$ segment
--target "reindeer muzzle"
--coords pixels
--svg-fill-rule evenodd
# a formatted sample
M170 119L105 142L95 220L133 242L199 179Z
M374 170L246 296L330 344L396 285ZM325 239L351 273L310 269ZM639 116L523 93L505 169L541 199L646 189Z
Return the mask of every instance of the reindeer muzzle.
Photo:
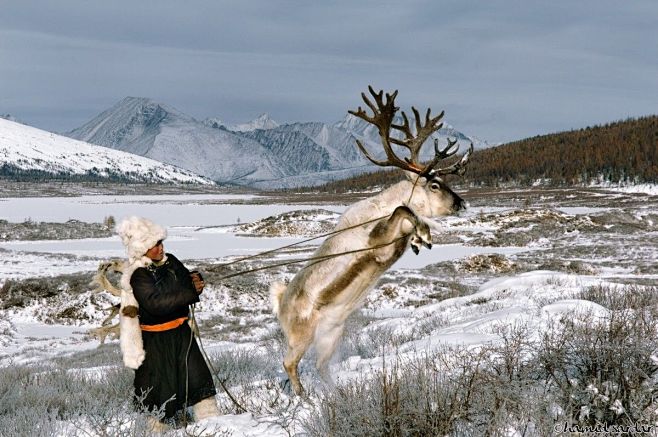
M459 196L455 194L453 198L453 204L452 211L456 213L460 211L465 210L467 206L466 202Z

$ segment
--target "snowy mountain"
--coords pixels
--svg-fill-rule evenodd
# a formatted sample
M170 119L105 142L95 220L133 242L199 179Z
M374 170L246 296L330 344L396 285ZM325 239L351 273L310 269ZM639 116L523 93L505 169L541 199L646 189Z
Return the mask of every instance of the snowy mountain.
M144 156L189 170L221 183L238 183L248 185L261 180L277 179L283 175L278 159L269 151L256 142L223 129L214 129L173 108L146 98L127 97L79 128L66 134L71 137L96 144Z
M318 185L326 182L380 169L365 158L355 145L356 138L361 140L375 157L384 157L376 127L348 114L342 121L331 125L319 122L295 123L280 125L265 114L248 123L231 126L216 118L198 121L169 106L144 98L128 97L79 128L67 133L70 137L144 156L184 168L222 183L232 183L262 188L275 188ZM435 136L443 144L447 144L447 138L457 138L464 150L472 140L476 148L488 147L486 143L475 141L451 127L444 127ZM433 146L427 144L421 156L424 160L433 156Z
M465 150L472 142L475 150L491 147L487 142L464 134L445 122L443 122L443 126L428 139L423 148L421 153L421 157L426 158L433 156L433 148L431 144L434 139L438 139L440 146L447 143L448 138L452 140L456 139L460 145L461 150ZM359 118L348 113L344 119L334 125L337 128L350 132L357 138L376 145L376 147L381 148L380 143L379 135L376 127ZM394 120L394 124L402 124L403 120L402 115L397 115ZM410 122L413 132L414 128L414 121L410 118Z
M255 119L249 122L235 125L231 125L224 123L220 118L209 118L203 121L203 124L211 127L218 128L222 127L233 132L251 132L257 130L264 130L273 129L279 126L277 122L271 119L270 115L266 113L263 113Z
M190 172L144 157L86 143L1 118L0 119L0 174L24 174L32 172L42 172L69 177L74 176L100 178L126 179L135 181L177 183L190 183L211 184L211 181Z

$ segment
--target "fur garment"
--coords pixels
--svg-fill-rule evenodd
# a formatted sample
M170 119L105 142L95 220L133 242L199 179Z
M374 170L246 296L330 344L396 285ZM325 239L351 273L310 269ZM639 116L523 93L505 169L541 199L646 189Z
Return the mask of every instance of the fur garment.
M160 240L164 240L167 236L166 230L162 227L145 218L133 216L124 220L117 226L116 231L120 237L126 249L130 264L142 258L148 250L154 246Z
M139 320L137 316L139 305L134 296L130 281L132 274L139 268L145 268L154 262L144 254L159 241L165 239L167 234L165 229L147 219L133 216L123 221L117 226L116 230L124 245L128 256L128 262L124 268L120 283L121 287L120 320L120 345L125 366L134 369L139 368L145 357ZM166 257L162 261L166 261Z

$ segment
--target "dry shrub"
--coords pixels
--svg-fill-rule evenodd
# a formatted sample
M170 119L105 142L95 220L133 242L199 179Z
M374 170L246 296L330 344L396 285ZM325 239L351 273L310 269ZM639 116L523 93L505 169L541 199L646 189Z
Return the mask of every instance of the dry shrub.
M536 356L549 390L562 411L565 422L584 426L609 425L633 426L637 424L655 424L658 418L655 399L658 394L656 380L658 341L656 334L658 327L655 307L656 287L621 287L597 286L585 290L581 295L611 309L609 317L603 320L587 314L564 318L559 326L554 326L544 334Z
M435 352L414 354L410 357L399 354L383 359L382 368L373 374L361 376L322 395L306 425L306 431L313 436L337 435L350 436L497 435L512 427L522 432L533 432L539 435L549 435L554 422L543 413L547 410L539 380L532 364L532 343L527 341L527 330L523 327L512 327L498 330L502 341L496 346L486 346L476 350L465 348L445 348Z
M147 415L139 400L133 405L132 372L122 367L89 370L63 367L14 365L0 369L0 436L15 436L86 435L103 436L150 436L146 420ZM163 410L149 413L160 419L164 416ZM69 365L76 364L72 361Z

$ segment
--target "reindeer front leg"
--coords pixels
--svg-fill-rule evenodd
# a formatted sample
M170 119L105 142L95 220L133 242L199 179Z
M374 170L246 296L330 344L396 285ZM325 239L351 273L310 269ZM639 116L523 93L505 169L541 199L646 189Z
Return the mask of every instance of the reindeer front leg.
M381 263L387 261L394 262L401 257L406 248L407 242L411 242L411 247L415 254L418 254L421 245L431 249L432 241L429 226L414 213L409 207L403 206L399 206L394 211L389 218L378 223L369 234L369 244L371 247L392 242L402 237L406 236L409 238L402 238L398 243L378 249L376 253L376 260Z

